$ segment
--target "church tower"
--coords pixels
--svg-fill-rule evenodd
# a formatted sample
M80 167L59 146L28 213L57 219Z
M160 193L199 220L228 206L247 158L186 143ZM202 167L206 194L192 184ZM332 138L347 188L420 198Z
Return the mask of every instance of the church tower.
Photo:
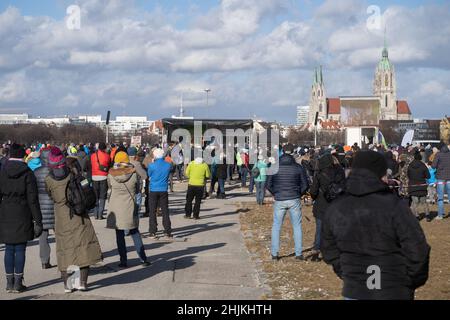
M380 99L380 120L397 120L397 90L396 85L395 70L393 65L390 61L387 47L386 42L386 35L384 47L382 53L382 57L375 71L374 88L373 92L374 96L378 96Z
M319 69L315 68L314 78L311 92L309 117L308 121L310 124L314 124L316 112L319 112L319 118L327 119L327 108L325 87L323 79L322 65Z

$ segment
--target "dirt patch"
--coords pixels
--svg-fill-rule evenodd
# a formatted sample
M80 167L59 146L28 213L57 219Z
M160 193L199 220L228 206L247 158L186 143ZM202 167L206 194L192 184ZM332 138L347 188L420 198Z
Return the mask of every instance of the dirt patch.
M322 262L298 261L294 259L294 245L292 228L287 214L282 230L280 240L280 261L272 261L270 252L273 209L270 204L260 207L256 205L246 203L239 205L241 225L247 247L249 251L260 267L265 284L271 287L272 293L266 298L271 299L284 299L307 300L325 299L329 300L342 299L341 291L342 282L334 273L331 267ZM426 285L416 290L416 300L450 300L450 218L445 220L428 222L422 219L421 223L431 249L431 256L429 278ZM302 211L303 248L309 248L313 244L315 232L315 224L311 206L303 206ZM437 211L436 206L432 210Z

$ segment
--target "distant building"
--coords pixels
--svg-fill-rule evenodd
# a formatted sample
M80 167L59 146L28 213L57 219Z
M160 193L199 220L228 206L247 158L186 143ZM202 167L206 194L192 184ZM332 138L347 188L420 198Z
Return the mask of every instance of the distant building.
M300 126L308 123L309 109L311 108L308 106L297 106L297 125Z
M0 124L9 124L7 125L16 124L27 123L29 116L28 114L0 114Z
M353 104L354 112L357 107L362 115L366 111L365 108L369 108L366 102L367 98L371 100L376 100L376 105L371 103L369 113L373 114L376 109L378 121L383 120L412 120L412 114L407 101L403 100L397 100L397 88L394 65L390 62L387 48L385 44L382 53L382 57L376 68L373 86L373 96L360 99L360 97L349 97L327 98L323 76L322 65L318 70L316 67L314 76L310 99L310 109L308 119L308 123L314 123L315 116L318 111L321 120L333 120L342 121L343 107L346 107L343 100L353 100L357 102Z

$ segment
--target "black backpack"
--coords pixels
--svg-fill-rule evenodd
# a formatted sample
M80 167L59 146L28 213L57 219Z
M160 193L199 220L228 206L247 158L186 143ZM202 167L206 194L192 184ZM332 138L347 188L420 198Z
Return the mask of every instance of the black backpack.
M70 209L70 216L72 219L74 215L76 215L84 217L88 215L88 211L96 207L96 197L93 189L90 185L89 181L84 177L80 174L75 174L72 172L70 179L66 187L65 196L66 194L66 204Z

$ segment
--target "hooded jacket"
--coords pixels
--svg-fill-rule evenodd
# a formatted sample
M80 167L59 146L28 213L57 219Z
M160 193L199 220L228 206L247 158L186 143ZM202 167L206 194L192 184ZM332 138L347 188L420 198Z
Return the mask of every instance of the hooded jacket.
M409 194L411 196L422 197L426 197L428 192L427 190L428 188L427 182L426 180L430 178L430 174L428 169L425 164L421 161L416 159L408 166Z
M284 201L298 199L308 190L309 184L305 170L301 165L297 164L292 155L284 154L279 159L279 167L278 172L274 175L269 175L267 181L267 188L274 197L276 201Z
M0 243L13 244L25 243L34 239L34 228L33 221L40 225L42 224L42 216L39 204L37 183L34 174L24 162L10 160L5 163L3 170L0 173Z
M137 228L139 223L139 217L134 215L135 209L135 198L139 185L135 169L131 164L129 167L123 168L116 168L110 169L108 176L108 185L111 192L108 202L107 228L122 230L131 230Z
M389 190L387 186L371 172L366 169L353 169L347 181L347 193L332 203L327 211L323 222L322 233L321 249L325 262L332 265L335 272L344 282L343 295L348 298L365 300L374 299L413 299L415 289L425 284L428 278L429 258L430 250L421 226L404 201ZM374 265L380 272L381 289L369 289L367 284L373 272Z
M345 187L345 172L341 165L333 163L333 156L328 154L319 159L319 171L317 171L314 177L313 182L311 186L310 193L312 197L315 201L313 207L313 214L315 218L319 219L323 219L323 215L331 204L332 203L327 201L324 195L324 190L327 190L331 183L335 183Z
M437 180L450 180L450 152L448 146L443 146L440 152L435 155L432 166L433 168L437 169L436 176Z

